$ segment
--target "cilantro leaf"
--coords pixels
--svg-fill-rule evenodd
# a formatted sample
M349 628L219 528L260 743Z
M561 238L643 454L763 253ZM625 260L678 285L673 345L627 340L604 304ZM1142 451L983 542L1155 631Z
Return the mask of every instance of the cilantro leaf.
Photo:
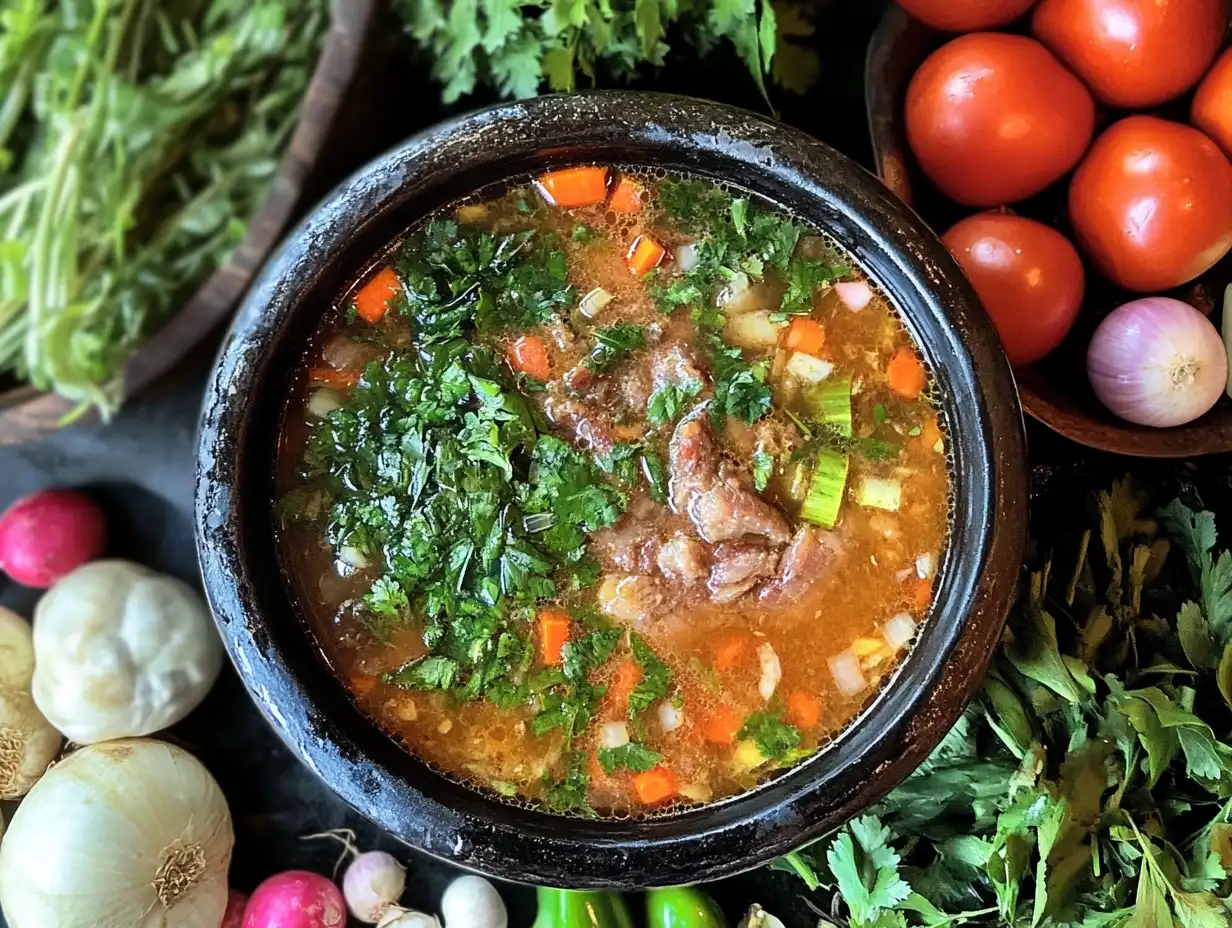
M718 335L710 333L703 337L709 351L709 361L715 387L715 399L710 413L717 427L721 428L726 416L730 415L751 425L767 414L771 405L771 390L765 381L768 370L768 361L747 362L740 348L727 346Z
M570 751L565 758L565 773L558 779L553 779L549 774L545 774L542 801L547 808L558 813L571 813L593 818L596 814L589 804L588 797L589 778L586 767L585 757L580 751Z
M802 738L799 730L784 720L781 706L773 709L755 711L746 720L737 737L741 740L749 740L755 743L763 756L768 759L785 765L794 763L810 752L801 752L800 747Z
M662 755L633 740L618 748L600 748L597 753L597 758L605 773L612 775L622 768L636 773L651 770L661 762Z
M634 658L642 672L641 679L630 694L628 701L628 715L630 720L636 724L639 716L655 702L665 697L671 683L672 675L670 669L657 656L641 636L635 633L630 633L630 642Z
M598 329L594 333L595 344L586 361L587 367L596 372L603 372L609 370L621 360L633 352L645 346L645 332L641 325L623 323Z
M827 861L840 891L850 910L853 924L872 925L883 911L891 910L911 894L911 888L899 874L900 857L889 844L892 834L875 816L867 815L853 820L838 834L827 852Z
M667 382L654 392L649 399L647 418L649 424L657 428L673 424L679 416L685 403L689 400L698 396L702 389L702 382L693 378L687 378L679 383Z
M408 689L450 689L458 676L458 662L445 657L431 656L415 659L394 672L384 675L384 682Z

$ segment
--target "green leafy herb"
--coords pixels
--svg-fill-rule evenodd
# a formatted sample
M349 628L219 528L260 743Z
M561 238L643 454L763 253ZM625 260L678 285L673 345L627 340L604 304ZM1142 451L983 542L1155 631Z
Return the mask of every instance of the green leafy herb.
M699 395L703 386L700 380L688 378L678 383L667 382L653 393L649 399L647 419L649 424L657 428L673 424L680 415L685 403Z
M542 801L547 808L559 813L569 813L592 817L597 817L588 800L589 778L587 772L585 755L577 750L566 753L565 762L565 773L558 779L554 779L549 775L545 775Z
M827 862L837 882L839 891L848 905L853 924L872 925L881 910L891 910L910 896L911 888L901 877L898 871L900 857L889 844L893 834L873 816L863 816L853 820L837 837L827 852Z
M768 453L760 450L754 452L752 457L754 485L757 492L763 492L768 485L773 473L774 465L774 457Z
M770 709L756 711L749 716L738 734L739 740L749 740L755 743L763 756L784 766L793 764L811 752L800 748L802 738L799 730L784 720L781 706Z
M725 417L730 415L750 425L766 415L771 405L771 389L765 382L769 365L764 361L748 362L739 348L727 346L717 334L703 334L709 353L710 369L714 380L715 396L711 409L711 417L718 429L725 425Z
M450 689L458 677L459 666L457 662L445 657L434 656L416 659L394 672L384 676L384 682L403 687L415 689Z
M642 326L634 324L618 324L597 329L594 334L595 344L586 362L588 367L597 372L609 371L614 365L634 351L645 346L645 334Z
M605 773L612 775L622 768L634 772L644 772L652 769L662 761L662 755L636 742L631 741L619 748L600 748L597 753L597 758Z
M633 656L642 672L641 679L631 693L628 702L628 718L636 725L640 725L639 716L652 705L666 696L671 683L672 675L670 669L657 656L640 635L631 632L630 640Z

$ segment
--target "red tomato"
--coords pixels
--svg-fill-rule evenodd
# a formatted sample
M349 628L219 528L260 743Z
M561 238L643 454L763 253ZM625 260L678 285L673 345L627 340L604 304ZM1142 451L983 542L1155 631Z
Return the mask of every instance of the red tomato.
M994 206L1027 198L1055 182L1079 161L1094 131L1094 103L1088 91L1041 44L1029 38L1007 34L977 33L955 39L927 58L911 81L906 100L906 125L908 141L927 176L949 197L967 205Z
M1012 366L1032 364L1054 350L1068 334L1082 305L1085 281L1082 262L1074 246L1059 232L1034 220L990 211L964 219L948 230L943 240L972 283L995 326Z
M1218 60L1199 86L1192 103L1191 118L1192 123L1213 138L1222 148L1226 155L1232 156L1232 49L1228 49Z
M934 28L951 32L968 32L993 28L1005 25L1020 17L1031 7L1035 0L898 0L899 4L916 19Z
M1143 292L1165 290L1187 282L1210 268L1232 248L1232 165L1211 140L1192 127L1147 116L1130 116L1110 126L1097 141L1073 177L1069 193L1069 212L1078 240L1095 265L1113 282L1128 289Z
M1032 32L1085 81L1102 103L1125 108L1139 108L1157 105L1181 94L1199 80L1221 46L1228 20L1228 0L1042 0L1033 15Z

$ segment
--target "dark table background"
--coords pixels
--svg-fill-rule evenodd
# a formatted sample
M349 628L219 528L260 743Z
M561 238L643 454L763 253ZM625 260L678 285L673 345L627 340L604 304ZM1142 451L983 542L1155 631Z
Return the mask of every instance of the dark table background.
M72 427L34 444L0 449L0 509L21 495L49 485L85 487L104 507L109 519L110 555L130 558L198 585L198 570L191 529L192 491L197 421L203 384L217 345L217 335L168 379L132 403L109 424ZM166 735L201 757L217 778L229 800L236 831L232 885L247 891L272 872L301 867L329 874L339 854L336 844L301 837L335 828L354 828L361 848L383 847L409 865L406 905L432 912L446 883L458 872L389 838L341 802L293 758L264 723L228 665L205 704ZM862 97L864 50L885 0L833 0L820 22L815 44L822 55L822 74L815 89L804 98L771 91L780 116L866 164L871 162ZM437 88L428 85L391 40L371 70L367 91L401 104L399 116L375 122L360 107L348 108L346 125L313 183L318 196L356 167L410 133L449 114L437 106ZM789 875L762 870L708 887L735 921L750 902L760 902L794 928L817 923L804 901L804 885ZM715 98L766 111L742 64L722 55L644 82L650 88ZM1078 469L1085 475L1160 468L1091 454L1034 427L1030 429L1031 459L1039 474ZM514 928L528 927L533 917L533 891L503 883ZM0 577L0 602L29 616L38 595Z

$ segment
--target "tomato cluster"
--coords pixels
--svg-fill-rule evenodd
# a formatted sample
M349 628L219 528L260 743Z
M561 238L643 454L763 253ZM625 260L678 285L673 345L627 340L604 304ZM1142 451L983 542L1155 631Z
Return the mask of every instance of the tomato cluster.
M923 171L943 194L964 206L1001 209L971 216L950 229L944 238L981 296L1015 365L1034 363L1060 344L1076 318L1084 295L1083 264L1075 247L1061 232L1003 209L1041 192L1072 172L1068 188L1068 214L1074 237L1091 267L1119 287L1136 292L1168 291L1206 272L1232 247L1232 48L1216 60L1227 34L1230 0L898 0L909 13L934 28L961 33L931 55L915 73L907 93L905 121L908 142ZM1187 124L1151 115L1117 112L1155 107L1173 101L1195 88ZM983 31L1024 20L1030 35ZM1097 106L1110 110L1108 126L1096 135Z

